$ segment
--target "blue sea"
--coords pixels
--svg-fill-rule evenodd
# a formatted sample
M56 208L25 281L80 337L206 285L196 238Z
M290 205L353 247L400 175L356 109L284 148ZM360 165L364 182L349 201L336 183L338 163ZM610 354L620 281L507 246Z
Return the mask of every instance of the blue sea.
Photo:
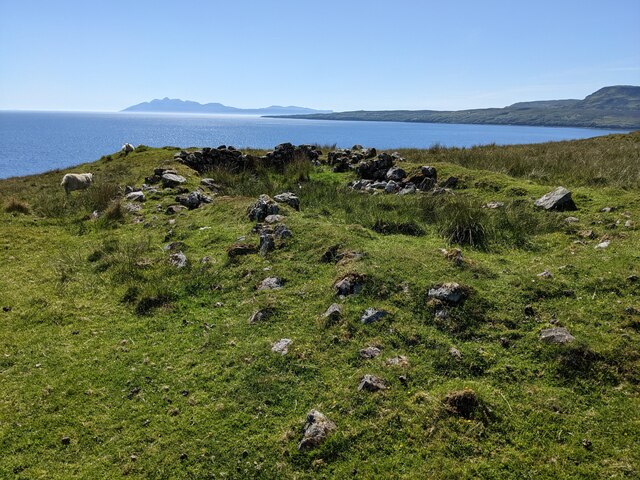
M616 130L542 127L380 122L304 120L231 115L192 115L62 112L34 112L0 111L0 178L39 173L95 160L102 156L118 151L124 143L178 147L232 145L239 148L250 147L269 149L282 142L302 143L335 144L340 147L349 147L356 143L381 149L392 149L404 147L425 148L435 144L463 147L493 143L500 144L520 144L585 138L621 132Z

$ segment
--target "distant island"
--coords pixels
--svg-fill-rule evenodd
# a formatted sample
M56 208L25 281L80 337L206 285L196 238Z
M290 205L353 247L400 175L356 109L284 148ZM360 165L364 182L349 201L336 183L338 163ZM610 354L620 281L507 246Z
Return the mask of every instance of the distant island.
M287 114L286 118L329 120L378 121L466 124L480 124L577 127L620 129L640 129L640 86L609 86L601 89L581 100L575 99L521 102L502 108L475 109L456 111L416 110L352 111L321 114Z
M172 113L224 114L255 115L275 116L286 115L309 114L326 114L333 112L330 110L317 110L309 108L294 106L272 106L261 108L246 109L227 106L220 103L209 103L203 104L192 101L177 99L171 99L167 97L161 99L155 99L149 102L145 102L125 108L122 112Z

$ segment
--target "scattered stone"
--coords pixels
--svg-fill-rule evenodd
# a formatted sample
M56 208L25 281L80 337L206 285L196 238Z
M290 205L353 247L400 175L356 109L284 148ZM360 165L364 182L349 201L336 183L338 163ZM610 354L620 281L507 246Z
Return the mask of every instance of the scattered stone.
M273 231L273 233L274 237L281 241L292 237L293 235L292 231L285 225L283 224L279 224L281 225L276 225Z
M389 312L382 310L378 310L372 307L370 307L365 310L360 319L363 324L369 324L380 320L385 317L389 315Z
M178 213L185 208L186 207L184 207L180 205L170 205L166 208L165 213L169 215Z
M464 260L461 249L455 248L449 251L445 249L440 250L446 259L453 262L458 268L464 265Z
M462 358L462 354L457 348L453 347L451 347L449 351L449 353L453 358L457 360L461 360Z
M126 193L125 199L129 201L142 202L146 200L145 194L141 191L133 191L127 194Z
M494 209L498 209L504 207L504 203L502 202L496 201L492 201L487 203L483 206L483 208Z
M381 354L381 350L379 348L372 346L368 347L359 351L359 353L361 358L369 359L373 359Z
M610 241L608 240L604 240L596 245L594 248L597 249L605 249L610 245Z
M391 180L390 181L389 180L384 188L385 193L390 194L394 193L398 191L400 187L399 186L395 181Z
M615 210L615 207L605 207L601 209L600 212L605 213L609 213Z
M334 303L324 312L323 317L328 321L332 323L336 322L341 319L342 313L342 307L338 304Z
M277 215L279 212L279 207L277 203L272 199L268 195L262 194L255 203L248 208L247 213L250 220L257 221L264 221L267 216L272 215Z
M283 338L275 342L272 346L272 351L284 355L288 353L288 347L292 342L292 340L287 338Z
M266 156L260 158L261 164L281 170L287 165L295 161L303 161L316 162L318 158L322 155L322 152L314 146L306 144L295 146L290 143L284 143L276 146L273 151L269 152Z
M186 178L180 175L171 173L164 173L161 177L163 187L168 188L174 188L187 182Z
M130 203L124 203L123 206L126 211L130 213L134 213L141 212L142 210L142 205L138 204ZM100 215L98 214L97 216L93 215L98 212L93 212L92 214L92 218L96 218Z
M445 283L429 289L427 297L432 298L454 305L460 305L465 301L469 294L468 288L460 285L457 283L454 282L450 283Z
M290 192L285 192L274 196L274 200L279 203L284 203L290 206L296 210L299 210L300 202L299 198L294 193Z
M397 182L402 181L407 175L407 173L402 168L398 167L392 167L387 171L386 175L386 179L389 180Z
M402 196L411 194L415 194L417 190L417 189L415 185L416 184L410 183L403 188L398 192L398 195Z
M575 339L569 332L566 328L562 327L553 327L555 328L543 329L540 335L540 340L545 343L556 344L562 344L571 342Z
M394 161L394 157L385 153L381 153L374 159L367 161L363 161L356 166L355 170L359 178L374 180L385 180L388 171L393 165Z
M477 394L472 389L465 388L465 389L448 393L443 400L443 402L450 413L469 419L480 406L479 400Z
M631 220L627 220L626 222L625 220L624 226L627 228L633 229L635 226L634 222Z
M544 270L544 271L536 275L538 276L538 277L550 279L551 278L553 278L553 274L547 270Z
M386 360L386 364L390 366L396 366L405 367L409 365L409 363L407 357L402 355L398 355L400 356L392 357Z
M386 383L381 379L373 375L365 374L361 380L358 387L358 391L362 391L375 392L381 390L387 389Z
M242 243L236 243L227 249L227 254L230 258L234 258L239 256L257 253L257 248L253 245Z
M259 283L256 288L258 291L263 290L270 290L279 289L284 286L284 282L281 278L275 277L267 277Z
M271 224L282 222L285 218L281 215L267 215L264 220L266 223Z
M267 254L275 249L275 238L273 234L265 233L260 234L259 251L262 256L266 256Z
M354 294L358 294L363 288L363 276L356 274L348 274L340 279L333 285L337 295L341 296L345 296Z
M577 208L571 196L572 195L570 191L563 187L557 187L555 190L544 195L535 202L535 205L546 210L555 210L559 211L576 210Z
M184 268L186 267L188 263L186 255L182 252L178 252L171 254L169 257L169 263L174 266L178 268Z
M337 429L336 424L330 420L322 413L314 409L307 414L306 423L303 429L303 437L298 446L298 450L304 450L315 447L322 443L329 435L331 433Z
M577 217L573 216L570 216L564 219L565 224L566 223L575 223L579 222L579 219Z
M198 191L195 191L190 193L176 196L175 200L184 206L191 210L195 209L199 207L204 203L211 203L212 201L211 197L205 195Z
M252 324L258 323L266 320L272 316L276 312L271 308L264 308L257 311L253 313L249 319L249 323Z

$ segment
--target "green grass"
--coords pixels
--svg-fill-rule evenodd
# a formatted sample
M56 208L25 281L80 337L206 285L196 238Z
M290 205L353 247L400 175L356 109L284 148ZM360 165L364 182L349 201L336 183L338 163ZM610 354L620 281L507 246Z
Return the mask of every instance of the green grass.
M139 214L127 213L116 198L126 185L140 185L156 166L170 165L187 177L189 190L199 185L199 175L172 160L175 149L144 149L125 156L118 153L73 169L0 181L0 205L28 204L27 211L0 211L0 306L12 307L0 316L0 478L393 478L632 478L640 468L639 325L638 283L626 277L639 274L638 229L624 227L625 220L640 221L639 133L581 141L539 145L401 151L409 170L428 163L438 169L439 177L458 176L461 186L452 197L363 195L344 189L352 175L331 173L328 168L297 164L281 174L263 170L250 174L210 173L224 188L211 205L169 216L163 212L176 194L151 194ZM293 239L267 257L251 255L229 260L225 250L237 240L259 243L244 212L260 193L274 194L294 190L301 198L301 212L284 208ZM464 306L451 309L449 318L436 318L426 296L429 287L452 280L469 287L471 294ZM303 453L297 450L306 413L315 407L337 424L337 430L323 445ZM559 184L571 188L579 211L569 213L540 212L532 207L534 200ZM448 393L466 388L476 391L480 408L469 418L456 417L443 402ZM67 199L58 183L66 171L92 171L96 185ZM333 293L333 282L349 272L365 276L363 292L340 301ZM555 325L567 326L577 341L563 347L539 342L539 330ZM324 250L335 245L366 254L360 260L320 263ZM166 243L182 241L190 266L180 270L169 265ZM390 389L376 393L357 392L358 381L367 372L385 379ZM392 313L380 323L362 325L358 317L369 305ZM280 291L256 291L255 286L268 275L287 280ZM343 305L343 319L333 324L320 316L335 301ZM250 326L249 315L265 306L275 309L270 319ZM294 340L285 356L271 352L271 343L285 337ZM383 348L380 357L362 360L357 352L372 344ZM461 247L465 262L458 266L439 251ZM385 359L406 354L409 367L386 366ZM504 209L486 210L481 205L493 200L505 202ZM612 242L606 250L593 248L605 236ZM594 239L581 238L579 230L594 230ZM448 354L453 346L463 354L459 360ZM580 218L576 225L562 221L570 215ZM532 305L535 316L524 315L524 306ZM92 211L109 212L91 220ZM536 276L548 269L554 278Z

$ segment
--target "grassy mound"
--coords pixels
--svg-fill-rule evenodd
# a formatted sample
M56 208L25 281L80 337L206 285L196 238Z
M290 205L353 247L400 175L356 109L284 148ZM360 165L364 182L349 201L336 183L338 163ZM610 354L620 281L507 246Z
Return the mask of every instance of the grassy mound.
M298 162L279 172L266 169L208 172L221 189L210 204L166 214L180 189L148 190L145 203L127 202L124 186L140 186L157 167L172 168L187 179L182 188L193 192L201 184L199 173L173 160L178 148L141 148L126 156L118 153L72 169L0 181L0 391L0 478L284 478L631 478L640 468L639 429L640 305L638 301L640 196L640 133L538 145L400 151L407 171L426 165L436 166L440 178L458 177L454 195L368 195L345 188L354 175ZM275 241L275 250L256 254L263 229L247 219L247 210L261 193L273 196L289 190L300 198L300 211L279 204L291 237ZM572 190L577 212L546 212L533 207L534 200L561 184ZM94 186L66 197L59 185L63 173L94 172ZM298 449L310 411L328 425L326 437L309 448ZM540 331L553 327L565 327L575 339L565 345L541 342ZM435 297L428 292L455 282L464 292L464 303ZM347 277L358 283L356 293L339 298L333 285ZM385 388L357 390L364 375L376 376ZM283 280L280 289L256 288L268 276ZM369 307L386 313L366 324L360 318ZM289 340L286 354L271 349L279 340ZM342 308L329 318L322 315L335 302ZM176 260L177 251L187 256L183 267ZM488 202L503 202L502 208L484 208Z

